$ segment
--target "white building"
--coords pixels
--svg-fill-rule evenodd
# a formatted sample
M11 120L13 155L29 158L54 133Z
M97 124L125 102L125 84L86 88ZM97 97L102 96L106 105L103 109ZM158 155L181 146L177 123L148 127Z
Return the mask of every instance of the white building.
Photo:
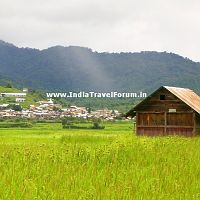
M23 98L17 97L16 100L16 102L25 102L25 98Z
M28 88L23 88L23 90L22 91L27 93L28 92Z
M0 107L1 109L5 108L9 106L9 104L1 104Z
M42 105L48 105L46 106L50 105L54 105L54 103L52 99L48 99L48 101L39 101L39 104Z
M1 96L4 97L25 97L26 95L26 93L1 93Z

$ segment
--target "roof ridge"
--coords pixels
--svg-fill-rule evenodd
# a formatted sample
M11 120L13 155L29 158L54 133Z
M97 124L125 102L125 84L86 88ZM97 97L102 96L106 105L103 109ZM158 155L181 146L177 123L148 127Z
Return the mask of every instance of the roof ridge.
M179 87L169 86L162 86L167 89L167 88L176 89L187 90L195 92L192 90L193 89Z

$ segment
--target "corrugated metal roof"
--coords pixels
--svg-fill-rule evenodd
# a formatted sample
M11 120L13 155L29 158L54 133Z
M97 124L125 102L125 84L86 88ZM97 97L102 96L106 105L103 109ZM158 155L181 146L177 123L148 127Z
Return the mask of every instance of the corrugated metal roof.
M166 89L173 94L178 98L183 101L183 102L189 106L198 113L200 114L200 96L197 95L193 90L186 88L173 87L167 86L162 86L150 95L137 105L129 111L127 112L125 116L135 116L136 113L135 112L136 108L140 106L143 102L150 98L151 98L152 94L156 93L156 92L162 88L164 88Z
M200 114L200 96L197 95L193 90L186 88L171 87L167 86L162 86L165 88L180 99L181 100L193 109L198 113Z

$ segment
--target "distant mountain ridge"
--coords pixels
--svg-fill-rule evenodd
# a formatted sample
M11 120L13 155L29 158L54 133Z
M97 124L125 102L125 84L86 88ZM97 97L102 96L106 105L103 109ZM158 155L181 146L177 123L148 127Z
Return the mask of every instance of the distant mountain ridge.
M27 48L20 48L0 40L0 83L4 76L20 86L29 87L37 89L42 89L46 91L78 91L82 90L87 91L91 90L100 91L110 91L114 90L121 91L140 91L140 90L149 92L163 85L175 86L192 88L197 91L200 91L200 63L189 60L176 54L163 52L155 52L125 53L101 53L95 52L88 48L73 46L66 47L60 46L56 46L42 50Z

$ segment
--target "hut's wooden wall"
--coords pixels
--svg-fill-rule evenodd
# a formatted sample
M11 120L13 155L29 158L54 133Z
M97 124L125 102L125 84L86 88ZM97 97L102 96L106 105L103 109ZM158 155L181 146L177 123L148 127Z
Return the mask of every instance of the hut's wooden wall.
M191 136L195 134L194 131L194 116L193 112L183 113L185 112L171 113L166 112L160 113L154 113L138 112L137 115L137 134L142 135L149 135L153 136L160 135L180 135Z
M160 135L180 135L191 136L196 134L195 125L195 114L193 110L187 105L166 89L162 89L152 95L149 99L145 101L137 108L136 113L136 129L138 135L149 135L153 136ZM160 95L165 95L165 100L160 100ZM199 132L200 130L200 117L199 119Z

